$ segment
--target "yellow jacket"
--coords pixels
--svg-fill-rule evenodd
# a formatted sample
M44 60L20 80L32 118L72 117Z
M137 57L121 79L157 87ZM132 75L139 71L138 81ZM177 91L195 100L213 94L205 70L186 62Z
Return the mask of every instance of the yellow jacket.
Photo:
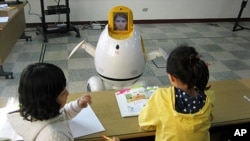
M155 93L151 96L147 104L141 111L139 115L139 125L143 130L148 131L156 130L155 137L155 141L210 141L209 130L212 118L212 111L215 99L214 92L209 90L205 92L206 96L207 96L205 104L199 112L192 114L186 114L178 113L175 109L175 96L174 87L167 88L161 88L157 89Z

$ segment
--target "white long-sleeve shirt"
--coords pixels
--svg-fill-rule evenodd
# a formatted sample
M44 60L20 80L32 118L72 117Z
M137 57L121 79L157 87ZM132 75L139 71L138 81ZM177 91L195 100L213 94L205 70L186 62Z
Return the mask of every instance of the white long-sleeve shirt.
M40 121L39 120L30 122L31 121L24 120L24 118L20 116L20 113L18 112L10 114L7 115L8 119L10 123L13 128L17 133L19 135L25 140L23 141L72 141L74 140L72 136L71 131L68 124L68 120L76 116L81 110L81 109L78 105L77 100L76 100L65 105L63 109L62 108L62 113L58 116L54 118L48 120Z

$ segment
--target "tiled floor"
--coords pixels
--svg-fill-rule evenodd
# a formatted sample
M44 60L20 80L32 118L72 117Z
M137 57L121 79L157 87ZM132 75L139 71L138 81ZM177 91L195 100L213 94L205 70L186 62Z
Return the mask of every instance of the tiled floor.
M218 23L182 23L160 24L142 24L136 25L143 37L145 48L147 52L158 49L160 47L169 52L178 45L185 43L195 47L199 51L203 58L205 60L211 64L209 67L210 71L210 81L218 80L250 78L250 30L243 30L232 32L234 22L220 22ZM75 37L75 32L71 32L64 34L49 34L47 48L44 58L44 62L48 62L53 63L61 67L64 71L68 81L68 88L70 93L85 92L86 90L88 78L96 74L94 63L94 58L92 57L82 49L80 49L74 54L70 60L67 60L67 57L71 51L80 41L85 40L95 46L97 43L101 30L82 29L83 26L79 26L81 37L79 38ZM0 77L0 97L8 97L17 95L17 87L20 74L23 68L29 64L34 62L38 62L43 43L43 39L41 35L37 35L35 29L31 28L26 28L26 35L31 35L33 41L27 42L22 39L18 41L6 60L3 67L5 71L12 71L14 74L14 79L5 79L5 77ZM166 75L164 59L162 57L155 60L147 62L144 73L140 80L147 81L149 85L160 85L158 86L170 85ZM245 27L250 27L250 22L245 22L240 24Z

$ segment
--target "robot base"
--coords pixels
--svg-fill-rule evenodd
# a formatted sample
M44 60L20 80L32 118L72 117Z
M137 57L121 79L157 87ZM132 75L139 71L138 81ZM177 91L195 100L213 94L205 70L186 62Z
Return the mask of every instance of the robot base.
M107 90L118 90L130 87L137 85L144 86L148 86L148 83L145 81L140 81L134 80L129 83L126 84L128 85L123 85L119 84L122 82L118 82L114 84L113 80L112 83L106 80L104 82L100 77L96 76L92 76L88 81L87 87L87 91L90 92L102 91Z

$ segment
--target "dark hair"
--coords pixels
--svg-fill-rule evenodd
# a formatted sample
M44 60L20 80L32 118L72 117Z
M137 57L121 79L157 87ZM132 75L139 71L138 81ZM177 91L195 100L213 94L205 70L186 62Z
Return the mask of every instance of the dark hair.
M183 83L188 85L188 89L193 87L198 90L202 91L206 90L210 88L211 87L207 85L209 78L209 72L207 64L202 60L201 61L200 56L194 48L190 46L182 45L173 50L170 54L167 60L167 67L166 71L170 74L181 80L182 82Z
M117 13L116 13L114 17L114 21L115 21L117 17L121 17L127 20L126 21L128 20L127 14L123 12L119 12Z
M62 70L58 67L52 64L46 63L37 63L29 65L25 68L21 74L18 91L19 95L20 112L21 116L25 119L29 121L38 120L46 120L58 116L60 113L60 105L57 101L58 96L63 90L66 86L66 79L64 74Z

